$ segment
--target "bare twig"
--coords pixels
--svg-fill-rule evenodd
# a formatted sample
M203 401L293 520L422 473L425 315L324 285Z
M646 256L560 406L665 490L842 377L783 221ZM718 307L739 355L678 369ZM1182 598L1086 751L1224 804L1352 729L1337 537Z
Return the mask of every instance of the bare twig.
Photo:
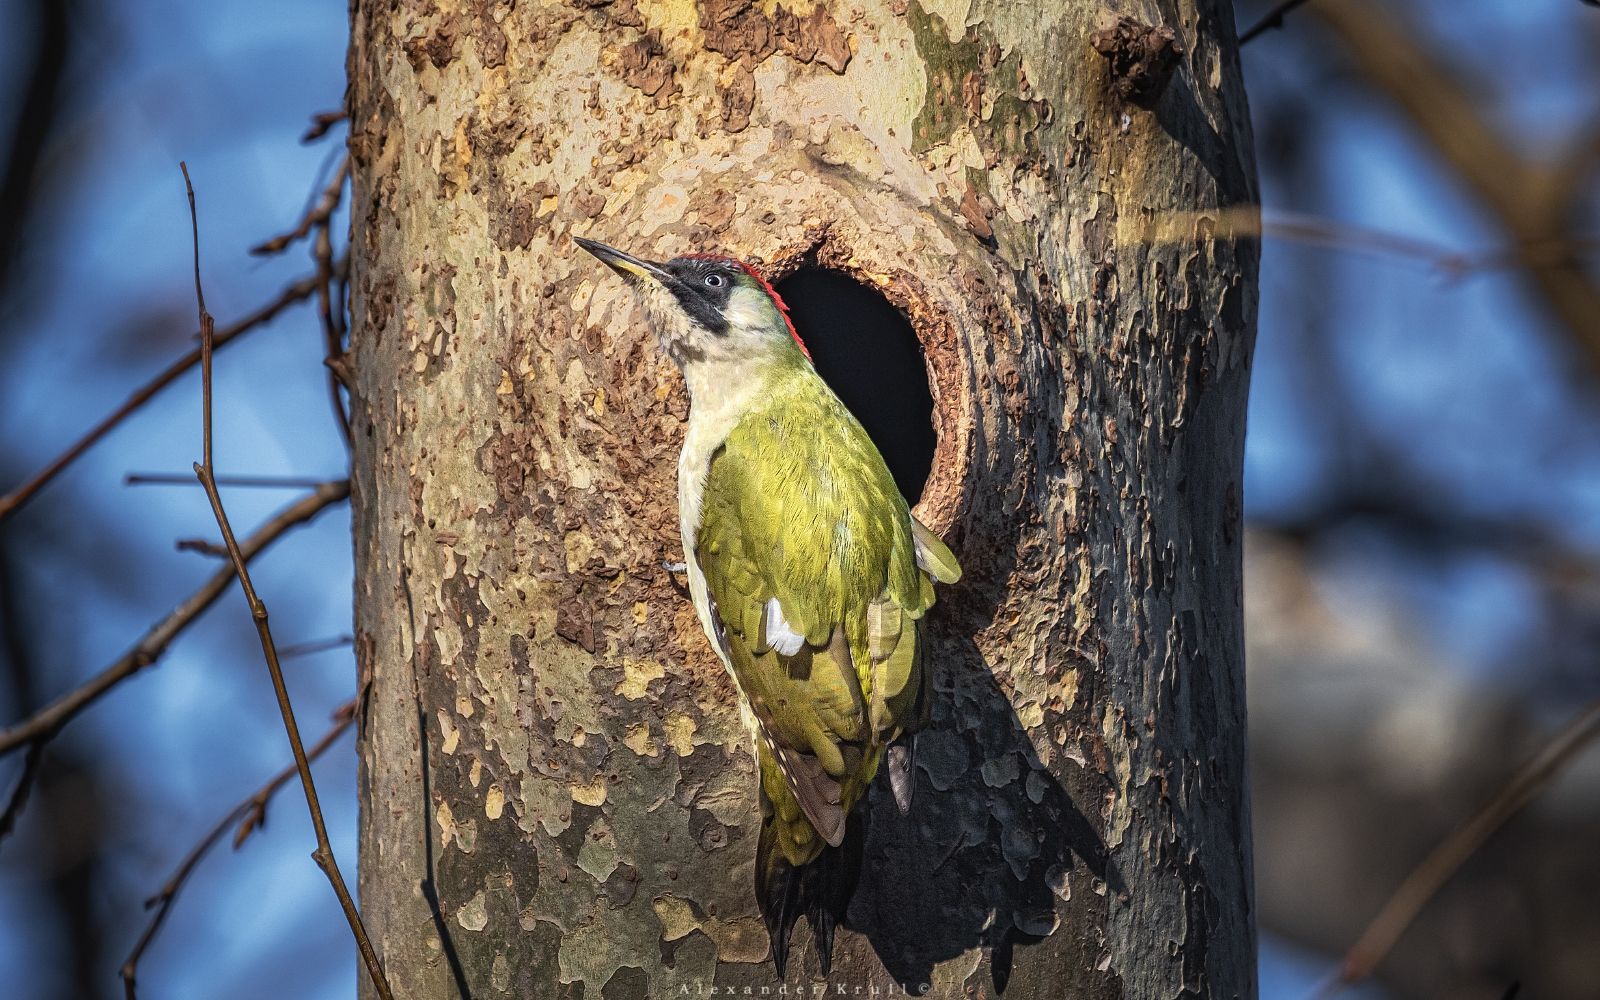
M309 655L351 645L353 641L353 636L345 634L337 636L290 645L281 647L279 651L280 660Z
M1471 251L1458 249L1404 234L1294 213L1275 212L1262 218L1262 235L1296 242L1358 252L1367 252L1411 258L1426 264L1452 278L1490 271L1552 266L1575 258L1595 256L1600 250L1600 238L1559 237L1541 243Z
M1600 701L1596 701L1571 722L1542 751L1520 769L1498 793L1466 823L1450 835L1405 879L1347 954L1341 964L1313 996L1324 999L1370 976L1423 908L1467 859L1495 832L1539 793L1577 753L1600 736Z
M302 136L300 141L304 144L313 142L323 137L335 125L346 120L347 114L343 109L314 114L311 119L312 124Z
M1276 212L1262 215L1261 235L1298 243L1340 250L1408 258L1448 273L1459 275L1470 268L1470 262L1484 256L1465 253L1435 242L1400 233L1344 223L1336 220L1295 213Z
M270 630L266 606L256 592L243 555L235 539L214 478L212 419L212 353L215 324L205 307L200 279L197 212L186 165L182 166L191 215L196 296L202 339L202 462L195 465L195 472L205 489L218 527L231 556L236 575L254 620L286 732L292 750L318 844L312 856L326 876L341 905L374 986L381 1000L393 1000L379 961L333 855L316 789L284 680L276 647Z
M333 255L332 218L342 200L344 186L349 174L351 162L347 152L341 158L330 179L310 205L294 229L252 248L251 253L258 255L277 254L301 239L312 236L312 256L316 266L318 315L324 334L325 359L337 359L343 354L344 320L343 284ZM353 444L348 418L340 391L340 382L334 371L328 373L328 390L337 425L348 449Z
M1390 256L1414 261L1453 279L1490 271L1545 267L1563 261L1600 255L1600 236L1565 235L1544 243L1470 250L1462 249L1411 235L1308 214L1278 211L1264 212L1252 205L1193 212L1172 213L1152 218L1145 238L1155 244L1190 243L1203 231L1231 239L1266 237L1348 252Z
M1285 16L1296 8L1305 4L1309 0L1285 0L1276 5L1265 15L1249 28L1242 32L1239 37L1239 45L1243 46L1267 31L1283 27Z
M200 353L197 347L172 363L154 378L133 392L123 404L104 418L35 475L0 498L0 522L19 510L47 484L90 448L167 386L199 363ZM301 279L288 286L273 300L231 325L215 332L214 348L219 348L247 332L270 321L288 307L312 296L320 286L320 277L313 275Z
M44 745L42 741L29 745L18 781L0 819L0 841L4 840L13 830L18 817L25 806L38 776Z
M343 187L349 174L350 160L348 154L342 157L329 182L316 200L293 229L251 248L252 255L265 256L280 253L295 242L311 234L314 229L326 223L337 209L341 201Z
M221 569L149 630L138 643L94 677L21 722L0 732L0 757L29 744L47 742L75 716L122 681L145 668L154 665L176 637L218 599L235 575L233 565ZM279 512L242 543L240 551L246 560L251 559L294 527L307 523L327 508L349 497L349 481L342 480L321 484L318 489Z
M175 547L178 551L188 551L219 558L228 558L228 552L223 546L203 538L184 538L176 540Z
M318 293L318 311L323 331L327 385L334 416L347 450L353 446L353 436L341 393L342 378L336 367L344 355L344 286L337 282L332 248L331 219L325 215L318 224L313 245L313 254L320 282ZM341 169L348 169L348 157Z
M248 488L291 489L303 489L320 487L325 481L310 477L256 475L252 476L216 476L218 486ZM125 485L167 485L192 487L197 485L192 475L168 473L129 473L124 480Z
M236 851L253 831L264 825L267 805L282 787L298 775L297 765L291 765L281 771L244 800L237 804L214 825L189 852L156 894L146 900L144 908L156 910L120 971L127 1000L136 1000L136 982L138 965L164 924L177 896L198 864L232 827L237 826L232 845ZM355 702L353 698L334 712L332 727L305 753L308 761L315 761L348 730L354 719Z

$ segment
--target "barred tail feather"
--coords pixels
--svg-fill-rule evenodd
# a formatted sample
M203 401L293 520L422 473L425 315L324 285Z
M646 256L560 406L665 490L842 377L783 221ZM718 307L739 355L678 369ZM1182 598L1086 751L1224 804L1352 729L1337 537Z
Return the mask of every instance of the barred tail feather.
M767 810L762 823L757 846L755 893L771 942L774 965L779 979L785 976L791 933L802 913L810 924L823 974L830 973L834 930L842 919L860 876L863 842L859 824L847 824L846 836L839 846L824 845L815 859L800 865L791 865L778 845L780 819Z

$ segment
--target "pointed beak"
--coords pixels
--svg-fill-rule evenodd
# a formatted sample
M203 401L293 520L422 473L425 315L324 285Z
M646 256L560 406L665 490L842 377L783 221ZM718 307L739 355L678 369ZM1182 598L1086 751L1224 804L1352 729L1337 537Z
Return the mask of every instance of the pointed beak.
M667 274L658 264L638 258L601 243L579 237L573 237L574 242L607 265L617 273L627 279L640 278L647 278L660 282L665 281Z

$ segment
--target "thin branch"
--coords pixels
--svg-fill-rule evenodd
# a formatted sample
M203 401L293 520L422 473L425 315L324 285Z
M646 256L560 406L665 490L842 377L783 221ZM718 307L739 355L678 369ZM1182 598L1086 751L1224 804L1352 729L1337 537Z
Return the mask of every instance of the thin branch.
M347 114L344 109L314 114L311 119L312 124L302 136L300 140L302 144L309 144L323 137L335 125L346 120Z
M342 199L342 191L350 169L350 159L348 153L341 159L331 179L317 199L293 229L251 248L250 253L259 256L268 256L278 254L294 243L311 234L313 230L326 223L337 209Z
M353 636L346 634L337 636L290 645L281 647L279 651L280 659L288 659L323 652L348 646L353 643Z
M1477 814L1443 841L1402 883L1344 958L1339 969L1313 995L1319 998L1331 997L1344 987L1366 979L1388 954L1425 905L1486 840L1539 793L1576 754L1600 736L1600 701L1596 701L1559 733L1555 739L1521 769Z
M228 553L225 548L218 544L202 538L184 538L176 540L175 545L176 550L194 552L204 555L220 558L228 558Z
M1276 5L1264 16L1239 36L1239 44L1241 47L1267 31L1282 28L1286 15L1310 0L1285 0Z
M1263 217L1261 234L1290 241L1342 250L1412 258L1454 278L1490 271L1554 266L1571 259L1600 254L1600 238L1558 237L1541 243L1472 251L1455 249L1435 242L1403 234L1295 213L1276 212Z
M1548 267L1563 261L1600 256L1600 236L1564 235L1542 243L1466 250L1407 234L1301 213L1261 210L1252 205L1195 212L1171 213L1152 219L1145 238L1155 244L1190 243L1203 229L1228 239L1271 238L1347 252L1390 256L1414 261L1453 279L1487 271Z
M291 489L303 489L320 487L324 481L313 477L253 475L217 476L216 481L219 486L246 488ZM129 473L124 480L124 485L167 485L192 487L197 485L192 474L156 473Z
M325 216L318 225L313 247L313 254L320 283L317 296L319 317L324 335L324 355L328 393L336 422L348 452L353 445L353 435L341 392L342 379L335 365L343 359L345 334L343 285L336 282L331 233L331 219ZM336 301L334 291L337 286L340 292ZM347 169L349 161L347 156L343 169Z
M94 677L21 722L0 732L0 757L30 744L46 742L74 717L122 681L157 662L169 645L223 593L236 574L231 563L216 573L148 631L138 643ZM318 489L280 511L243 542L239 549L246 560L251 559L293 528L310 521L323 511L349 497L349 481L341 480L321 484Z
M42 741L29 745L18 781L0 819L0 842L13 831L16 822L27 802L38 776L44 745Z
M340 159L337 167L319 195L311 203L294 229L252 248L251 253L258 255L276 254L309 235L313 237L312 256L316 266L318 315L324 334L324 359L337 359L343 354L344 322L344 302L343 287L334 258L331 233L333 216L342 201L343 191L352 164L347 152ZM348 450L353 444L349 420L340 391L340 381L331 370L327 375L329 396L338 427Z
M200 350L196 348L172 363L154 378L133 392L123 404L103 419L31 478L0 498L0 522L18 511L55 477L163 389L200 362ZM216 332L213 347L219 348L247 332L270 321L291 305L309 299L320 287L320 277L313 275L301 279L288 286L273 300L231 325Z
M120 970L127 1000L136 1000L136 983L138 964L162 928L177 897L198 864L232 827L238 826L232 843L236 851L254 830L264 826L267 803L298 773L296 765L290 765L277 774L248 797L229 810L189 852L156 894L145 901L145 908L156 911ZM334 711L332 727L306 752L308 761L314 761L333 745L352 725L356 703L353 699Z
M194 193L185 164L183 170L194 235L194 264L197 302L202 340L202 462L195 465L195 472L205 489L218 527L232 559L234 569L254 621L318 843L312 857L325 874L340 903L380 1000L393 1000L380 963L334 857L316 789L283 676L278 654L269 626L267 607L255 591L244 557L234 536L214 478L212 421L213 400L212 357L214 322L205 307L200 287L198 229Z

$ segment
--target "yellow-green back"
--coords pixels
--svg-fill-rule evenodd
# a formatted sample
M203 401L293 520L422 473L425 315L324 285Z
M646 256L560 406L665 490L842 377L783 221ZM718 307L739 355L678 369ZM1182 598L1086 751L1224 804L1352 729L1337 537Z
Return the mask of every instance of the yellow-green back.
M777 827L777 848L791 865L805 864L827 843L839 844L850 809L867 789L887 743L921 723L928 686L920 652L920 620L935 598L930 579L918 561L918 547L943 580L959 573L945 546L914 522L887 469L862 427L806 363L773 373L766 396L736 424L709 464L694 555L705 579L720 644L756 720L765 806Z

